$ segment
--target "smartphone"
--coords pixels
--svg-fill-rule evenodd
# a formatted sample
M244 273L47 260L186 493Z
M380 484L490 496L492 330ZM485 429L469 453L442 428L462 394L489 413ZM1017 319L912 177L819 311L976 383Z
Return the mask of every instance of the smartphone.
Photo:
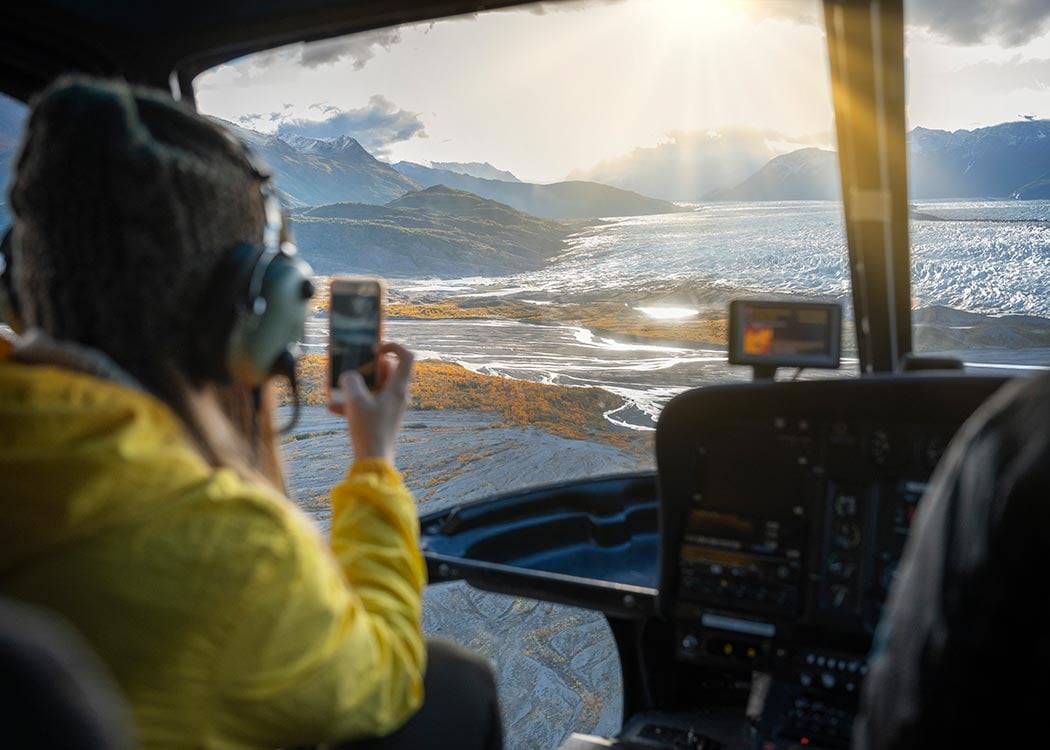
M331 281L329 319L329 409L337 413L343 413L345 404L339 380L344 371L355 370L360 372L369 388L374 389L379 386L376 350L381 339L385 292L385 285L382 279L371 277L336 277Z

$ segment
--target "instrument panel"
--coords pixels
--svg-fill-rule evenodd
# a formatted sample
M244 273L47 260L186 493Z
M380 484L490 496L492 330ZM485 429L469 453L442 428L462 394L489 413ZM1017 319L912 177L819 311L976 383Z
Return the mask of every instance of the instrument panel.
M873 634L921 499L940 460L958 427L1005 381L963 376L902 375L852 380L720 386L684 393L666 407L656 433L662 521L659 608L675 625L675 657L679 662L766 674L771 679L758 729L768 747L804 745L846 746Z

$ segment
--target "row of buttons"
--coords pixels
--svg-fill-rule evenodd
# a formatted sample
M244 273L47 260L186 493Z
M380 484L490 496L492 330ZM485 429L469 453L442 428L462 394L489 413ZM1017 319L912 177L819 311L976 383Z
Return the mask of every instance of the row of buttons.
M855 658L848 659L814 652L810 652L803 655L801 659L804 663L798 674L799 683L803 688L820 687L828 691L838 690L854 696L859 691L860 681L869 670L864 660Z
M806 654L804 658L806 665L852 673L859 673L862 675L867 673L867 666L862 660L856 659L847 660L834 658L811 652Z
M816 683L818 679L821 686L826 690L834 690L839 687L849 694L855 694L858 689L858 683L854 680L847 680L840 682L840 678L831 672L823 672L816 676L808 672L803 671L799 673L799 682L802 687L807 688L813 687Z

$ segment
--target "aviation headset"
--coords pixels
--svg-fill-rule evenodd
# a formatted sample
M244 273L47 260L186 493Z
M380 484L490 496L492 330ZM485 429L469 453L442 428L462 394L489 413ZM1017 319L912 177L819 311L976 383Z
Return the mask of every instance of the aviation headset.
M253 175L259 180L264 209L264 228L261 244L239 243L222 256L207 285L203 302L195 317L197 334L190 351L190 376L197 381L233 382L258 392L259 387L273 375L288 377L292 388L295 409L291 422L282 431L290 430L297 420L299 406L295 365L314 287L310 279L313 270L299 255L293 242L282 240L283 214L268 167L241 142L230 136L237 145ZM13 278L13 232L9 228L0 247L0 321L7 323L17 333L25 329Z
M235 383L256 389L273 375L287 376L295 389L294 367L309 310L309 301L314 293L310 266L300 258L295 245L287 240L282 241L283 214L269 169L247 146L230 136L238 146L253 174L259 181L264 210L264 226L261 244L238 243L220 260L207 287L203 306L199 309L195 351L191 351L192 375L199 379Z

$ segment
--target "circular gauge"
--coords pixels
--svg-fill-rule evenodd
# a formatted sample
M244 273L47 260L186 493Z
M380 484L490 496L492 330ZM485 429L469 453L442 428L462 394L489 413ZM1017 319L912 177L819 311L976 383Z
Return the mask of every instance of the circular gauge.
M836 524L834 532L833 539L835 546L841 549L851 549L857 547L861 541L861 529L855 524L849 522Z
M857 570L857 565L856 561L840 553L833 553L828 557L827 568L828 572L837 579L849 579L853 577Z

